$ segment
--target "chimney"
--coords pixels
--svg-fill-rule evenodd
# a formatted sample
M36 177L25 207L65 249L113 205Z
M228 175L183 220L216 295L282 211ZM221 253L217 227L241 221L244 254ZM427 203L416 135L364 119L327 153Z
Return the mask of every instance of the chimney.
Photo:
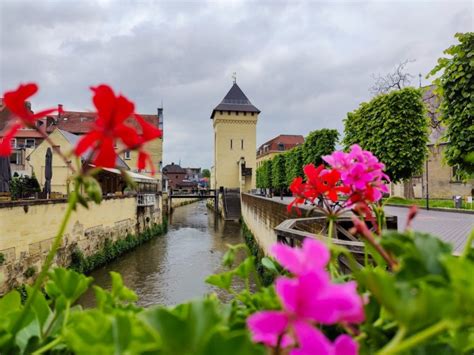
M58 107L58 118L62 116L61 115L63 112L63 104L59 104L57 105Z

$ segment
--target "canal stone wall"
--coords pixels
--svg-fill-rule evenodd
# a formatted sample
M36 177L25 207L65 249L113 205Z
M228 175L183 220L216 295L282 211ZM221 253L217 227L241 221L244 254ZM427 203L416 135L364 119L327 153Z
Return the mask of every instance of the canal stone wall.
M60 200L43 200L0 203L0 294L24 283L31 283L41 267L43 261L50 249L67 207L67 202L64 198ZM145 206L137 206L137 200L135 196L105 198L99 206L90 202L88 210L81 206L73 213L64 235L62 245L55 259L56 265L63 266L69 265L72 252L78 248L86 256L91 255L101 249L107 239L111 241L140 233L154 224L162 224L161 205L161 197L157 196L155 205Z
M257 241L258 244L265 254L268 254L271 246L277 242L277 237L274 228L286 219L299 217L295 212L289 213L287 211L287 205L278 201L268 199L258 196L245 193L241 193L241 198L242 218L245 223Z

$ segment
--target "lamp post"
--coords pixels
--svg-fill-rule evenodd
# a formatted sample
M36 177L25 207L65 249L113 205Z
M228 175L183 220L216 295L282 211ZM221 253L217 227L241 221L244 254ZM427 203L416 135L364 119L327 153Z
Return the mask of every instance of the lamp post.
M426 169L425 167L426 173L426 186L425 184L426 190L426 209L429 210L429 174L429 159L427 156L426 163Z

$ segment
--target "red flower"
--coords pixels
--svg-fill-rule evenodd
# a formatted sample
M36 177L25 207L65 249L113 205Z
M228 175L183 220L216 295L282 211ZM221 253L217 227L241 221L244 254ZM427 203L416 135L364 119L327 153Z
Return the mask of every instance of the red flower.
M79 141L75 149L75 154L80 156L90 149L92 149L93 155L93 164L99 167L115 167L117 154L114 147L116 139L120 139L128 149L134 149L139 147L141 143L140 138L135 129L124 124L124 121L134 113L134 104L122 95L116 96L111 88L106 85L101 85L90 88L94 93L93 102L97 110L97 118L93 129Z
M56 109L49 109L41 111L35 114L30 111L27 107L27 99L35 94L38 90L37 84L33 83L29 83L27 84L21 84L16 90L7 92L4 95L4 101L5 105L12 114L16 116L14 121L11 122L8 130L0 143L0 156L6 156L10 155L12 151L10 143L11 140L19 129L24 126L29 127L34 127L36 121L41 118L56 111Z
M290 213L292 209L293 206L296 205L296 207L300 204L305 202L306 198L305 196L306 184L303 183L303 181L302 177L298 177L293 180L293 181L290 186L290 191L292 191L293 195L295 198L287 207L288 212ZM297 214L301 215L300 209L296 208Z
M306 190L304 194L306 198L308 198L312 202L324 192L324 187L320 175L324 168L324 165L321 165L316 168L313 164L308 164L303 169L306 176L307 185Z
M154 139L162 136L162 131L145 121L142 117L134 113L134 103L121 95L116 96L111 88L105 84L90 88L94 91L93 102L97 110L97 118L93 130L83 137L79 142L75 149L76 155L81 155L92 148L93 156L93 164L99 167L115 167L117 155L114 146L116 141L120 139L127 148L133 150L139 150L138 165L138 169L144 169L147 164L151 165L153 174L154 172L153 164L149 155L143 149L145 143ZM132 116L136 119L142 130L141 137L134 128L125 124L125 121Z
M313 164L309 164L304 167L304 172L307 178L307 187L304 195L313 202L319 196L324 195L334 202L338 202L338 193L346 193L350 191L349 187L340 185L340 181L341 175L339 171L335 169L329 170L325 170L325 168L322 164L316 168Z

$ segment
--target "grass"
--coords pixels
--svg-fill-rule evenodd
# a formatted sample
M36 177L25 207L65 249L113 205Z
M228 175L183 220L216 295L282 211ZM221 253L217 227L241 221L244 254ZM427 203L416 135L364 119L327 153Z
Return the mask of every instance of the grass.
M426 207L426 199L406 199L399 197L392 197L388 199L384 199L384 201L390 204L399 205L416 205L422 207ZM454 209L454 200L433 199L429 199L429 207L434 208L449 208ZM474 210L473 204L467 204L464 200L462 203L462 209Z

